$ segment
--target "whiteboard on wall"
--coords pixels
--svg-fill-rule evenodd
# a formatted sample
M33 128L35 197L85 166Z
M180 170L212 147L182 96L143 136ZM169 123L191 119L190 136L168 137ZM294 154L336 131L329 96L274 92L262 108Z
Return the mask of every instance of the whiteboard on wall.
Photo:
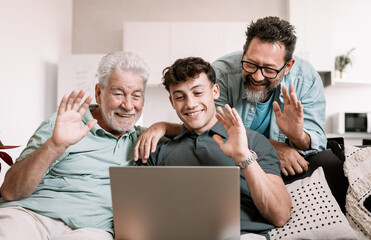
M60 57L58 67L58 75L57 98L58 105L64 94L68 95L75 89L79 90L84 89L86 98L89 94L94 98L93 103L95 103L95 86L97 82L97 78L96 75L99 63L104 54L83 54L81 55L64 55Z

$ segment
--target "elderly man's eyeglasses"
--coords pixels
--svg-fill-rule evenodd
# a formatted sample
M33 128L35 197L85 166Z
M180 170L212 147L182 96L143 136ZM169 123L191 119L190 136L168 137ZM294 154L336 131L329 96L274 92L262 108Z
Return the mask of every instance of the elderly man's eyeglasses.
M250 74L254 74L258 69L260 69L263 76L269 79L273 79L277 77L278 73L280 73L286 66L288 62L286 62L284 66L280 69L279 70L268 67L266 67L260 66L250 62L243 60L241 60L243 70Z

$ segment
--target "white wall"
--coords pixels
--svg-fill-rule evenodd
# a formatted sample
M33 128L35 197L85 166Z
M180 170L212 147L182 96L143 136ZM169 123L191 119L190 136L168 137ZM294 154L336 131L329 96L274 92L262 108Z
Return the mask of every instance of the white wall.
M72 16L72 0L0 0L0 113L0 139L4 143L10 145L21 145L21 147L14 150L6 150L14 159L16 158L40 123L56 109L56 100L57 66L59 54L71 54ZM7 170L6 164L2 163L2 173L0 177L2 183L3 174Z
M353 65L346 67L346 72L347 78L340 83L337 79L333 79L334 85L325 88L325 96L327 101L326 116L326 132L331 134L335 130L332 123L332 116L337 113L349 111L360 112L371 111L371 106L369 103L371 100L371 76L368 71L369 67L369 58L371 51L369 41L371 37L371 28L368 26L371 21L371 16L369 12L371 8L371 1L367 0L354 0L350 2L346 0L290 0L290 21L297 27L298 41L296 50L296 54L301 55L314 65L318 70L327 71L334 71L334 61L336 56L344 54L351 49L355 48L351 55Z
M332 121L333 115L338 112L363 112L367 111L371 112L371 75L369 74L371 49L369 41L371 37L371 29L369 25L371 18L370 12L371 8L371 1L367 0L354 0L350 2L346 0L332 0L331 17L332 45L333 56L344 54L352 48L356 48L351 55L353 61L352 65L346 68L347 78L348 83L340 83L335 81L335 85L325 89L325 94L327 102L326 117L326 132L334 132ZM368 84L361 84L358 82L366 83Z
M73 23L72 52L78 54L87 54L104 53L122 50L123 34L123 21L153 21L157 22L166 21L182 21L195 22L208 21L213 22L224 21L246 21L247 24L253 19L270 15L273 15L285 18L287 15L287 7L286 0L157 0L155 1L147 0L74 0L73 5Z
M124 21L240 21L248 23L253 19L270 15L275 15L285 19L290 19L290 4L296 4L299 8L313 11L305 14L297 14L298 19L304 19L304 23L318 30L317 34L312 34L299 40L299 44L307 57L315 67L326 65L318 70L330 70L333 66L333 56L344 53L352 47L358 47L354 53L354 64L349 71L349 78L355 82L362 80L371 80L368 75L360 72L369 64L367 60L370 53L369 42L371 35L371 29L368 25L371 21L371 15L367 13L371 8L371 1L367 0L282 0L278 1L264 0L206 0L199 1L165 0L154 1L142 0L112 0L108 2L104 0L75 0L74 3L72 49L72 53L103 53L122 50L122 25ZM327 100L326 119L326 132L332 132L331 117L335 112L352 110L363 111L370 110L371 85L358 86L350 84L332 86L325 88L325 95ZM144 125L148 126L153 120L158 120L159 116L163 116L175 122L176 118L168 104L167 93L161 89L150 88L146 93L146 105L144 109ZM308 27L298 29L298 34L308 31ZM155 111L150 106L164 106ZM321 54L313 56L313 49ZM311 43L317 43L313 47ZM303 51L298 53L303 55Z
M274 15L283 18L287 16L287 9L286 0L201 0L160 0L156 1L140 0L75 0L73 4L73 23L72 52L75 54L91 54L104 53L123 50L123 23L127 21L179 22L244 22L247 24L252 20L269 15ZM147 88L145 96L145 106L143 112L143 125L148 126L157 121L161 121L180 122L171 106L168 99L168 94L162 86L157 88L151 87ZM146 41L153 41L153 38L144 36L141 42ZM242 27L241 32L242 39L246 29ZM194 38L198 38L201 36L194 31ZM235 47L242 50L242 43L240 46ZM153 76L162 74L151 74Z

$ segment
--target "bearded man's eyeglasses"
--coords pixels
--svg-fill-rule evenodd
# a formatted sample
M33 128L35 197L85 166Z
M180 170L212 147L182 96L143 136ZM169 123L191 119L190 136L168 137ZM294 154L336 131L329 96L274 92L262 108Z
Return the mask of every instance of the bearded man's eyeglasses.
M260 66L250 62L249 61L241 60L243 70L250 74L254 74L259 68L261 71L262 75L268 79L272 79L276 78L279 73L285 68L288 62L286 62L282 68L278 70L273 68Z

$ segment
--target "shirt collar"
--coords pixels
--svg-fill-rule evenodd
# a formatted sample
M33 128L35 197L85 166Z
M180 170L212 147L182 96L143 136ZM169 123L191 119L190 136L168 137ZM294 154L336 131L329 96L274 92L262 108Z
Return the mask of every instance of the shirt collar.
M85 124L87 124L87 122L93 119L94 119L91 112L98 108L98 105L96 104L91 104L87 110L86 111L82 119L82 122ZM94 135L96 135L96 132L100 129L104 130L97 124L95 124L93 128L89 131Z
M212 128L208 130L203 133L202 134L202 135L206 134L210 134L211 136L215 134L219 135L220 136L224 139L227 139L228 137L227 131L225 129L219 121L212 127ZM190 134L195 131L189 131L183 124L182 127L180 134L178 134L175 138L174 136L174 140L177 140L188 134Z
M247 95L245 87L243 83L242 74L241 77L241 84L240 88L242 92L242 99L246 99L247 97Z

